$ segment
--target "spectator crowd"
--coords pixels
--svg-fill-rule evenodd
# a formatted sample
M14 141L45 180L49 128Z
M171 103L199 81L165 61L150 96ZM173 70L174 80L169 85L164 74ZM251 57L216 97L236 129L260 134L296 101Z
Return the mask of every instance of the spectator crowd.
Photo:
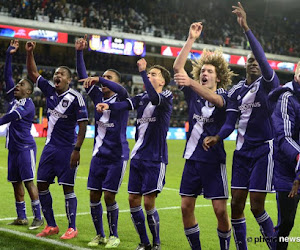
M201 43L248 49L249 45L244 37L240 36L240 29L235 22L235 18L231 13L231 5L237 1L228 1L214 0L210 1L198 0L179 1L157 0L150 1L142 0L117 0L112 2L108 0L97 1L77 0L73 1L69 0L14 0L8 1L4 0L0 0L0 8L1 12L13 17L43 21L70 24L97 29L110 30L181 40L186 40L186 31L191 22L202 21L205 26L199 41ZM273 14L272 5L267 5L266 1L253 1L252 5L255 5L255 10L249 12L248 15L249 22L255 31L257 37L266 52L281 55L300 56L299 43L298 43L300 19L295 7L288 10L285 5L279 13ZM285 34L290 34L287 40Z

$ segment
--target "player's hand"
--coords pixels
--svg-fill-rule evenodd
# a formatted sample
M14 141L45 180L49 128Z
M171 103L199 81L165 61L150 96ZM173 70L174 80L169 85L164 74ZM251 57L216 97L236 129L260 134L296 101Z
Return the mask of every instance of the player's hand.
M138 71L141 72L145 70L146 70L147 63L145 59L143 58L142 58L137 61Z
M288 196L289 198L293 198L297 195L299 190L300 182L299 180L294 180L292 188Z
M75 41L75 49L78 50L85 50L83 49L87 48L87 34L85 34L84 38L80 38Z
M19 41L17 40L11 40L9 49L9 53L12 54L16 52L18 50L19 46Z
M196 23L192 23L189 30L189 37L187 38L191 39L196 40L201 34L203 27L202 22L194 22Z
M182 86L191 86L192 80L187 74L186 72L184 73L176 73L174 76L174 81L175 81L177 85Z
M83 87L86 88L90 87L90 86L95 84L95 83L99 82L99 77L97 76L93 76L95 77L89 77L84 79L80 79L79 82L83 82Z
M29 52L33 52L33 50L34 50L36 46L36 42L32 41L28 41L25 46L26 51Z
M70 168L73 169L77 168L79 166L80 162L80 152L75 150L74 149L71 155L70 162Z
M232 6L232 8L235 9L231 12L235 14L236 14L237 18L237 20L239 24L244 30L245 31L249 30L249 28L247 24L246 15L246 13L240 2L238 2L238 6Z
M101 113L106 110L109 110L109 105L106 103L98 103L96 106L96 108L97 112Z
M215 136L209 136L204 138L203 143L202 145L205 151L208 151L210 147L215 146L213 145L217 144L220 139L221 138L217 135Z

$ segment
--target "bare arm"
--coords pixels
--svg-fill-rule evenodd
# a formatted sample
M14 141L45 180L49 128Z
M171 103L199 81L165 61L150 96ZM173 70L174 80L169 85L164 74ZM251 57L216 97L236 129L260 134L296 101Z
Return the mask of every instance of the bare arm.
M177 58L176 58L174 63L173 65L174 73L181 73L185 72L184 67L185 64L188 57L188 55L191 49L193 44L197 38L201 35L202 29L202 23L200 22L196 22L192 24L191 24L188 38L181 51Z
M32 41L28 41L25 46L26 52L27 50L27 55L26 62L28 75L31 80L35 83L40 74L38 72L34 57L33 50L35 49L36 43Z
M79 165L80 161L80 149L82 145L85 138L86 129L88 121L81 121L79 122L78 123L79 129L77 137L77 140L73 151L71 155L70 162L70 166L71 168L75 168Z

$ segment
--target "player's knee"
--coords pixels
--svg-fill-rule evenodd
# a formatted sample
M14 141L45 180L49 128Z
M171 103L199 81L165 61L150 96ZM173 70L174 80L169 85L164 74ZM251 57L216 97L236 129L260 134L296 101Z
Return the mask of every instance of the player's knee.
M187 216L193 213L194 209L194 208L193 204L186 202L182 202L181 205L181 211L183 216Z
M140 206L141 204L140 198L136 195L130 194L128 200L131 208Z
M264 208L263 204L257 203L253 204L251 206L251 211L254 216L257 217L263 213L264 212Z
M232 199L231 202L231 208L232 214L236 214L239 215L243 213L244 208L244 204L238 201L239 200Z
M47 182L39 182L38 181L37 186L39 192L44 191L48 189L49 185Z
M109 192L104 192L104 198L106 205L111 205L115 203L115 193Z
M90 190L90 202L94 203L98 203L101 199L101 195L102 195L101 191L95 190Z
M226 206L225 208L223 207L214 207L215 214L218 220L222 220L227 217L228 217L227 214Z

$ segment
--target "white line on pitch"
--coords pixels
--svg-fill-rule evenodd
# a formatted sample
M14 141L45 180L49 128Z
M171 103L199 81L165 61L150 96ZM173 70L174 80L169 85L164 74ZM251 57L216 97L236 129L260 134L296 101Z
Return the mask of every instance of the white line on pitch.
M158 212L160 210L173 210L182 208L179 206L171 206L173 207L169 207L157 208ZM197 208L206 207L210 207L213 205L209 204L200 204L202 205L198 205L194 206ZM9 217L5 218L0 218L0 221L14 220L16 218L14 217ZM81 212L77 213L77 216L86 215L90 215L90 212ZM119 213L126 213L130 212L130 209L126 209L124 210L120 210ZM58 214L54 216L57 217L64 217L67 215L65 214ZM265 203L273 202L275 201L265 201ZM31 216L27 218L30 219L34 218ZM249 202L245 203L248 205L251 203ZM230 203L227 203L227 206L230 206ZM102 212L105 214L108 212L104 211Z
M90 248L84 248L73 245L72 244L64 243L51 239L44 238L38 237L32 234L26 233L21 232L9 229L3 228L0 227L0 231L16 235L40 241L52 244L53 245L65 247L69 249L81 250L85 250Z

